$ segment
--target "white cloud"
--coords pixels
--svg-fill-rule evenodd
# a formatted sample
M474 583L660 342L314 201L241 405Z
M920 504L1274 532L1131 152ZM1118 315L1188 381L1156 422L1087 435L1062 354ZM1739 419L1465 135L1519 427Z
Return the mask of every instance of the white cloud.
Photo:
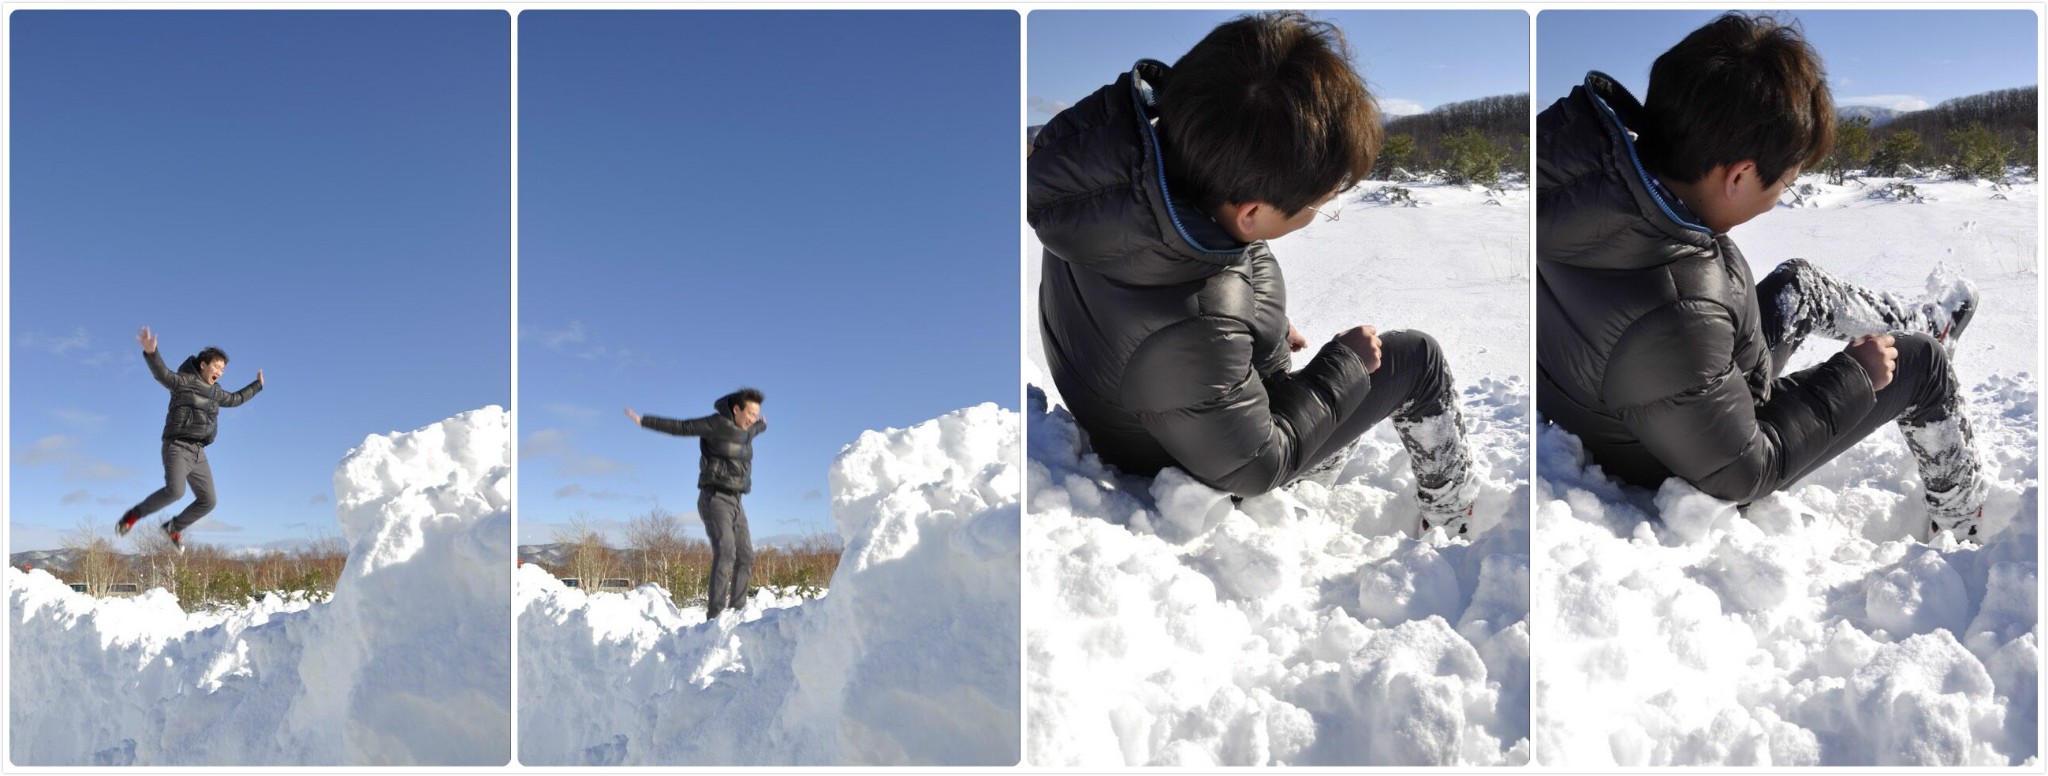
M575 445L569 432L561 429L539 429L526 435L520 446L520 460L551 460L554 464L554 472L559 476L593 477L605 476L629 470L633 467L628 464L585 452Z
M107 462L91 458L81 452L77 438L61 435L52 435L37 439L25 449L17 449L12 459L15 465L27 467L48 466L63 468L66 479L100 482L124 479L132 474L132 470Z
M1070 102L1053 100L1036 96L1031 96L1028 101L1029 108L1048 119L1072 106Z
M1864 106L1879 107L1899 111L1914 111L1927 109L1931 105L1928 101L1916 95L1902 94L1874 94L1855 96L1840 96L1835 98L1837 106Z
M1380 97L1379 106L1384 116L1388 118L1394 118L1425 113L1427 109L1419 102L1407 99L1388 97Z

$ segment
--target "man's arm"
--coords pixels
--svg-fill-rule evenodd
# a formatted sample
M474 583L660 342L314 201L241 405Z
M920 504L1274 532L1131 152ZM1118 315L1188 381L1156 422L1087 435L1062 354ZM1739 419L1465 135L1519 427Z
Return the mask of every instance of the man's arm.
M692 419L674 419L650 415L642 416L638 424L648 429L679 436L700 436L711 433L716 430L718 421L723 420L723 416L717 414Z
M1244 496L1259 495L1285 484L1299 474L1306 456L1320 447L1362 400L1371 385L1365 362L1350 348L1334 340L1324 346L1304 369L1279 382L1269 396L1267 386L1252 370L1252 335L1243 321L1206 317L1185 321L1151 335L1128 364L1122 398L1179 465L1204 484Z
M145 326L139 329L137 340L141 346L145 361L153 377L166 388L175 390L178 386L178 373L169 370L160 358L157 347L157 339L150 328Z
M1735 327L1726 308L1710 301L1679 302L1644 317L1629 330L1610 357L1604 395L1629 429L1662 464L1707 494L1736 503L1748 503L1783 488L1790 473L1802 471L1824 454L1840 430L1875 407L1876 398L1869 376L1853 357L1841 353L1809 373L1810 378L1758 405L1733 361Z
M238 391L230 393L215 387L216 395L215 399L223 407L238 407L253 397L263 389L263 382L259 373L259 378Z

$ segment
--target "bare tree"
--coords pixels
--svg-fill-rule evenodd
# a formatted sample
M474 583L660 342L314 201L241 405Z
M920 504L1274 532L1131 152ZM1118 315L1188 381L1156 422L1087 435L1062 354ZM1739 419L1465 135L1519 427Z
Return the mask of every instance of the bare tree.
M554 534L554 541L565 546L567 554L562 571L567 577L578 579L582 588L594 591L603 579L615 575L617 568L616 553L606 544L603 534L596 530L588 516L579 511L567 527L559 529Z
M678 515L657 506L646 513L635 518L628 523L625 535L627 546L638 554L639 566L639 582L658 581L667 586L671 571L682 558L685 542L682 524Z
M65 537L63 547L73 552L75 557L74 566L70 575L73 581L85 584L89 595L102 596L123 572L121 559L114 550L112 540L102 532L96 523L88 519L81 519L76 529Z
M179 596L179 567L182 557L175 545L159 531L143 530L130 534L138 548L143 574L141 585L145 588L162 587L175 596Z

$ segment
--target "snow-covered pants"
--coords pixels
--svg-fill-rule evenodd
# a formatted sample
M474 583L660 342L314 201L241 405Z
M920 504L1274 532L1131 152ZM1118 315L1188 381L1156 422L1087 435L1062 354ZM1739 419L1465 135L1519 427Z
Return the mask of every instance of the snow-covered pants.
M1440 346L1429 334L1404 330L1381 334L1381 366L1371 376L1370 388L1365 398L1309 459L1305 471L1348 448L1376 424L1390 417L1410 456L1423 511L1463 511L1466 503L1453 510L1440 510L1438 502L1461 498L1459 491L1469 476L1470 458L1453 380Z
M1867 334L1893 333L1899 355L1892 383L1877 392L1877 406L1863 417L1840 426L1824 455L1786 480L1798 480L1849 449L1887 423L1897 421L1917 459L1931 512L1942 515L1962 505L1981 505L1984 487L1967 414L1962 411L1959 383L1945 347L1929 333L1935 325L1918 305L1850 284L1798 259L1781 264L1757 285L1765 339L1773 354L1774 374L1782 374L1793 352L1810 333L1845 341ZM1811 369L1777 377L1779 391L1808 379Z
M726 607L741 608L746 600L754 557L747 520L739 495L715 489L702 489L698 501L698 508L713 554L708 583L707 618L716 618Z
M203 446L195 442L173 439L162 441L162 460L164 468L165 485L147 497L132 509L139 515L146 516L156 512L183 498L188 482L195 497L194 501L171 520L170 531L181 532L211 512L216 506L215 492L208 460Z

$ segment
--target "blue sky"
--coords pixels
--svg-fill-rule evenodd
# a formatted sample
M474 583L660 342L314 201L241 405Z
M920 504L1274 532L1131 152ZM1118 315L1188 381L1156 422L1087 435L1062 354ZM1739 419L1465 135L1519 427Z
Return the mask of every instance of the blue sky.
M1315 11L1310 14L1340 26L1354 50L1356 64L1389 116L1419 113L1443 104L1487 96L1528 92L1528 13L1521 11ZM1035 11L1029 15L1029 102L1026 124L1042 124L1061 109L1113 81L1141 57L1172 63L1215 27L1243 11Z
M621 410L685 418L710 414L713 399L743 384L763 389L770 431L755 442L754 491L746 500L754 538L833 532L826 472L833 457L864 430L903 427L986 401L1016 409L1019 391L1018 15L1013 12L564 12L520 15L520 543L544 543L578 513L608 532L656 506L681 513L695 536L697 442L633 427Z
M1810 44L1821 54L1837 105L1869 105L1904 110L1928 108L1947 99L1999 89L2037 84L2037 16L2029 11L1992 10L1878 11L1802 11L1780 13L1799 21ZM1599 70L1617 78L1641 99L1647 89L1650 67L1657 56L1721 13L1717 11L1552 11L1538 15L1537 105L1541 108L1567 95L1589 70Z
M190 538L227 545L255 545L337 534L331 479L341 457L369 434L411 429L510 398L509 17L501 12L239 12L17 11L12 17L11 375L9 533L13 551L52 547L84 517L109 529L121 512L162 484L159 441L168 394L146 371L133 335L144 324L154 328L169 367L208 344L232 356L222 384L237 390L264 369L268 387L246 406L223 410L219 438L209 451L221 505Z

